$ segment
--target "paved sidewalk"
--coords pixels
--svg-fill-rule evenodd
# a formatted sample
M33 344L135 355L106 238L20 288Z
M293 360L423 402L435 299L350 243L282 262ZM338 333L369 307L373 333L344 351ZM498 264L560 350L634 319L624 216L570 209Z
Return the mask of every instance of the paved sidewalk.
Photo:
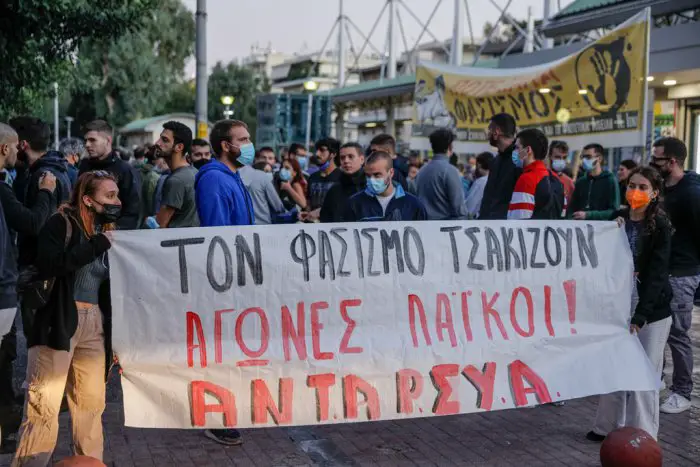
M201 431L136 429L124 428L120 391L116 376L109 386L107 409L104 418L106 435L105 458L107 465L118 467L137 466L214 466L387 465L403 466L412 465L552 466L599 466L598 455L599 445L585 440L584 435L590 429L596 408L596 398L571 401L562 407L545 406L534 409L507 410L488 413L433 418L313 427L243 430L245 442L241 447L223 447L205 438ZM664 452L664 466L685 466L700 465L700 310L695 310L693 336L696 349L695 386L692 410L678 415L661 415L660 441ZM60 459L70 454L69 416L63 413L56 459ZM0 467L10 465L11 455L0 456Z

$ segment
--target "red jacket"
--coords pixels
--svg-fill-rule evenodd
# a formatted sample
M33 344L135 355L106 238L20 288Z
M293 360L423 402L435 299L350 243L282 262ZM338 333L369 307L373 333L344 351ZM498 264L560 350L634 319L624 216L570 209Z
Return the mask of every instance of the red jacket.
M536 160L524 168L516 183L509 207L507 219L531 219L536 210L541 212L545 217L536 216L540 218L559 218L566 209L566 200L563 193L563 187L557 176L546 167L543 161ZM556 214L546 214L546 210L559 205ZM550 206L550 200L552 196L563 198ZM552 179L559 186L553 188Z
M567 204L570 200L574 190L575 186L574 182L569 176L562 172L558 174L559 178L563 185L564 189L564 193Z

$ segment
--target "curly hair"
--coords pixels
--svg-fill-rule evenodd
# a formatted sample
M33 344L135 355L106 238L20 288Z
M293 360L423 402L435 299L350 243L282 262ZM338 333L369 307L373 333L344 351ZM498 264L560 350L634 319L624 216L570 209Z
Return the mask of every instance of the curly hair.
M653 234L656 229L656 219L663 218L671 226L670 219L663 208L662 197L665 184L662 176L655 168L648 166L640 166L631 171L628 180L629 181L634 175L638 174L649 181L653 190L657 190L659 195L655 197L647 207L644 216L644 224L646 233Z

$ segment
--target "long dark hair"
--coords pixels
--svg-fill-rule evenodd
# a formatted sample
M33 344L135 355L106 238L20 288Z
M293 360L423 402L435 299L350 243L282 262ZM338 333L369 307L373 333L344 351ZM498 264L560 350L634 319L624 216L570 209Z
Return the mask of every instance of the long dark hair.
M662 197L664 186L664 180L660 173L655 168L648 166L639 166L631 171L627 180L628 183L634 175L638 174L650 181L652 189L658 191L658 195L653 199L646 209L644 217L644 221L645 229L648 234L653 234L656 229L656 220L663 217L670 226L670 222L666 213L663 208Z
M305 179L300 165L298 161L294 158L290 158L287 162L290 164L296 173L295 177L290 181L293 183L297 183L301 184L304 189L306 189L307 183Z

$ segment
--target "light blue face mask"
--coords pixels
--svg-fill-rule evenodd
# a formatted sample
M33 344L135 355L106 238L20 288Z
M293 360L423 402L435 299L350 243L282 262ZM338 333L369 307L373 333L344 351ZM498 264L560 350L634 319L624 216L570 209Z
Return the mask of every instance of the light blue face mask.
M299 162L301 170L306 170L308 162L308 158L305 156L297 156L297 161Z
M566 168L567 162L566 160L558 159L554 159L556 160L552 160L552 169L556 172L561 172Z
M246 166L249 166L253 164L255 156L255 149L253 143L249 143L241 146L240 149L240 154L237 159L238 162Z
M280 177L280 181L281 180L285 182L291 180L292 176L291 172L286 168L282 168L279 173Z
M512 161L514 165L518 168L522 168L523 166L523 162L519 157L519 151L517 150L513 150L512 155Z
M595 163L594 159L590 159L584 158L583 160L582 158L582 163L583 169L587 172L588 172L592 171L595 167Z
M376 196L381 194L385 192L388 188L388 184L386 180L382 179L375 178L369 177L367 180L367 188L369 192Z

